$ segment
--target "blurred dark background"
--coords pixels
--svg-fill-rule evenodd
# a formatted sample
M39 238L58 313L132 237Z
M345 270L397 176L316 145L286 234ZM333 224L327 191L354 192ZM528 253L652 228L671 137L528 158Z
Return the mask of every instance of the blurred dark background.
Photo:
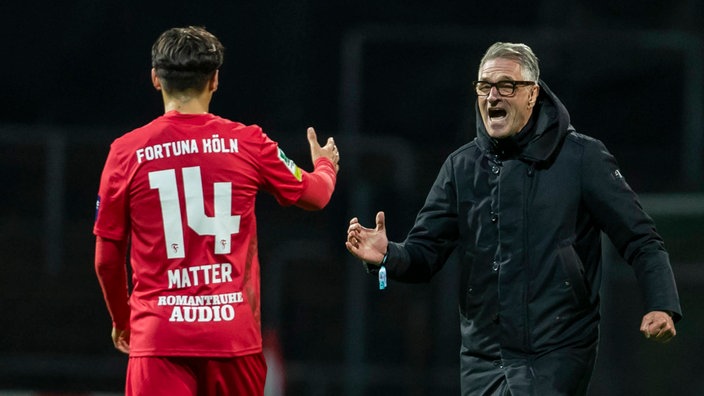
M458 268L445 268L429 285L392 284L382 293L344 249L345 226L352 215L371 226L377 210L386 210L389 236L402 240L447 154L474 137L474 98L470 86L484 50L495 41L526 42L541 59L542 77L564 102L578 131L602 140L620 162L621 170L655 220L670 252L685 314L676 339L666 346L645 342L638 332L642 308L632 271L606 247L601 353L592 387L592 395L704 395L704 383L697 362L702 349L704 262L704 5L698 0L651 1L559 0L488 2L414 1L174 1L168 2L78 0L70 2L4 2L0 7L2 42L0 113L0 281L0 393L121 394L126 359L115 351L109 338L111 325L93 269L93 215L99 177L111 140L159 115L164 108L149 81L151 43L166 28L191 24L204 26L219 37L227 49L212 112L241 122L260 124L302 168L311 169L304 128L315 125L321 140L334 135L342 155L338 186L330 206L316 214L278 206L270 196L262 196L258 205L263 287L263 318L272 375L280 373L286 395L459 395L459 332L456 303Z

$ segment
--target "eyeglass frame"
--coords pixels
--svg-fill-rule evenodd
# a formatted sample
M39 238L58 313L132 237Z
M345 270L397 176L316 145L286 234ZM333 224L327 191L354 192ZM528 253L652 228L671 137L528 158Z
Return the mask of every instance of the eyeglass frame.
M498 81L494 83L487 81L481 80L473 81L472 84L474 88L475 94L478 96L488 96L491 92L492 88L496 87L497 91L501 96L506 97L513 97L516 93L516 89L518 86L522 86L537 85L537 83L533 81L524 81L504 80ZM504 84L510 82L512 89L511 93L507 95L501 94L498 84ZM485 94L480 93L477 89L477 84L480 83L488 84L489 88L489 92Z

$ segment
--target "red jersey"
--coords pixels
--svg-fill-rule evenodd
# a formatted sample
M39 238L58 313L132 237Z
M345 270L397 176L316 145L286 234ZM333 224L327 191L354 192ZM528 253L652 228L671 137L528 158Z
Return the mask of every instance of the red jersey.
M298 168L258 126L248 126L209 114L183 114L173 111L115 140L112 145L101 177L94 233L103 238L115 240L130 240L130 258L133 288L130 298L130 356L237 356L261 352L260 307L260 279L254 199L261 188L274 195L281 205L295 204L304 192L307 173Z

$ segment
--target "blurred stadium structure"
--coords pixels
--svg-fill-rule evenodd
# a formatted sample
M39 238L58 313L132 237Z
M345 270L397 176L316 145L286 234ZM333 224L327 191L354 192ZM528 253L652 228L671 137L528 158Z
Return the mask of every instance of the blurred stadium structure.
M679 336L668 346L649 344L637 334L642 308L632 272L606 244L602 336L592 395L704 394L704 385L695 354L703 349L704 303L699 296L704 285L704 49L702 35L677 30L537 29L424 28L376 25L351 28L340 38L336 125L318 133L335 136L343 156L338 188L330 206L320 214L280 209L270 197L261 198L258 210L263 289L263 326L281 348L286 395L458 395L458 359L459 341L456 297L459 269L446 267L429 285L393 284L382 293L344 249L344 234L349 217L358 215L364 224L372 224L375 211L386 210L390 238L402 240L445 156L473 137L474 97L469 87L483 50L495 40L522 41L531 45L541 59L542 76L564 102L578 131L603 140L620 162L622 171L653 217L668 246L678 282L685 317L678 327ZM110 324L93 271L92 207L103 162L112 139L138 125L125 120L95 126L37 122L0 124L0 180L4 193L0 198L0 290L3 336L0 342L0 390L0 395L34 396L60 393L80 395L120 394L126 360L113 349L109 339ZM296 130L268 128L269 132L303 168L309 168L302 126ZM147 113L158 113L156 101Z

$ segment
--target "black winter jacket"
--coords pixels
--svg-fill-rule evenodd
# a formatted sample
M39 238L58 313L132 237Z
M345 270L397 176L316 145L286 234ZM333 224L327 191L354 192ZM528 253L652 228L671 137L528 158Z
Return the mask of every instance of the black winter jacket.
M477 137L451 154L444 163L404 243L390 243L386 265L388 278L408 282L427 281L448 262L462 267L460 299L462 345L461 356L463 395L503 394L509 391L514 395L572 395L585 393L593 369L598 339L599 293L601 278L601 231L605 233L635 272L642 292L645 311L661 310L673 312L676 321L681 317L678 295L667 253L653 223L624 179L614 158L600 141L577 133L570 124L569 113L557 98L541 80L539 100L528 127L514 138L497 141L489 137L477 110Z

